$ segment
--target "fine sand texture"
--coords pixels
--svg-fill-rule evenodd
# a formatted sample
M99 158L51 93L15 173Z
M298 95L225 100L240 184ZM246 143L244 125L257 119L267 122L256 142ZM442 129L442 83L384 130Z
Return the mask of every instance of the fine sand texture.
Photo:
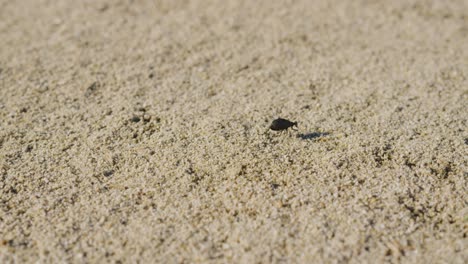
M162 0L64 1L49 0L0 0L0 263L435 263L468 263L468 130L468 1L282 0ZM297 128L277 132L267 129L278 116L299 123Z

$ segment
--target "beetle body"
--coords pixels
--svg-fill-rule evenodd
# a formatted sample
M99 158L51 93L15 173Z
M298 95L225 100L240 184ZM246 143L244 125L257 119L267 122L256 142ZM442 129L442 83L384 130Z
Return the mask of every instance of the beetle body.
M270 129L275 131L279 131L286 130L291 127L296 126L297 128L297 122L292 122L288 120L281 118L280 118L273 120L273 121L270 126Z

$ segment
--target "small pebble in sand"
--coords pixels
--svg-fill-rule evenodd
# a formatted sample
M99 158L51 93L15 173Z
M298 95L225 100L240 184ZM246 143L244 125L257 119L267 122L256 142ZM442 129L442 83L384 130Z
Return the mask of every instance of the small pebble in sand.
M297 122L292 122L288 120L282 118L278 118L273 121L270 126L270 129L276 131L280 131L285 130L291 127L296 126L297 128Z
M85 96L88 97L89 97L95 93L99 87L99 83L98 82L94 82L86 89Z
M114 173L114 171L112 170L106 170L108 171L104 171L103 174L105 177L109 177L113 175Z
M140 121L141 119L141 118L137 116L133 116L131 119L132 122L136 123Z

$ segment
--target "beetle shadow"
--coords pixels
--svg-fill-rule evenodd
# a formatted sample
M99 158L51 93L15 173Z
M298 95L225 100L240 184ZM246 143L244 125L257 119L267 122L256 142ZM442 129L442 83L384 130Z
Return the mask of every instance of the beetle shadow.
M330 135L330 133L328 132L314 132L310 133L304 133L306 134L301 133L297 135L297 137L303 140L312 140L323 137Z

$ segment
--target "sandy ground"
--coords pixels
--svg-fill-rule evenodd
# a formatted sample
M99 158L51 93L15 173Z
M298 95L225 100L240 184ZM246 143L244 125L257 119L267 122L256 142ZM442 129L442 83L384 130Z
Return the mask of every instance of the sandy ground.
M466 263L468 259L467 155L468 149L468 1L274 1L196 1L104 1L0 0L0 262L151 263L379 263ZM268 124L278 116L299 122L299 129L281 133L268 131Z

